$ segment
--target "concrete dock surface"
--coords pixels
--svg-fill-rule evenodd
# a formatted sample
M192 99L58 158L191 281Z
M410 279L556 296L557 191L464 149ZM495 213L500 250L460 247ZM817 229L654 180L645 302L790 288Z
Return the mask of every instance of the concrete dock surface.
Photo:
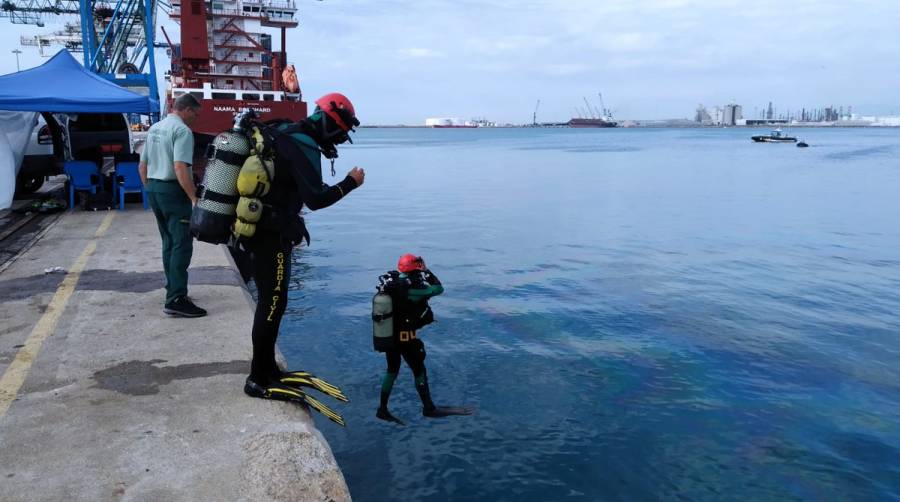
M251 353L252 302L224 247L195 242L190 275L190 297L209 312L208 317L193 319L167 317L162 311L164 296L160 238L152 214L131 203L127 211L69 212L47 228L39 239L0 272L0 493L2 501L71 500L109 501L350 500L347 487L329 446L303 407L288 403L249 398L242 391ZM44 273L56 266L64 271Z

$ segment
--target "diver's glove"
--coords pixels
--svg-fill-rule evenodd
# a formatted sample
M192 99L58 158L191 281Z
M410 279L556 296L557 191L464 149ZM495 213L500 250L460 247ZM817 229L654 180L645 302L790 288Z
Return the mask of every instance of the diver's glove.
M426 282L432 285L441 285L440 281L435 274L433 274L429 269L425 269L427 270L422 271L422 279Z

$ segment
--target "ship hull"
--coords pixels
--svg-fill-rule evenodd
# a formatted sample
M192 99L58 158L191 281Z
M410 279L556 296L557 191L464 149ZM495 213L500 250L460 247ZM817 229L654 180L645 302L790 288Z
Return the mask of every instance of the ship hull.
M192 128L195 133L205 135L214 136L231 128L237 113L246 108L250 108L259 114L262 121L277 119L288 119L294 121L298 121L307 117L307 104L302 101L259 101L261 102L215 99L201 99L201 112Z
M618 126L616 122L599 119L593 119L573 118L568 123L569 127L576 128L613 128Z
M793 143L797 142L797 139L793 137L782 137L760 136L754 136L750 138L755 142L762 143Z

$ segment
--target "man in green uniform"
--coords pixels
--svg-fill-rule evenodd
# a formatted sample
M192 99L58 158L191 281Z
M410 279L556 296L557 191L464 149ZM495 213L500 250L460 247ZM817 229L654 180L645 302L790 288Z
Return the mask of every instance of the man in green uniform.
M174 101L173 111L150 128L141 155L139 168L141 177L146 189L150 205L155 215L162 240L162 256L166 282L166 295L164 312L169 315L185 317L201 317L206 315L206 311L196 306L188 296L188 269L192 255L192 238L189 231L189 223L193 206L197 202L196 189L191 168L193 157L193 136L190 127L199 116L200 104L195 97L185 93Z

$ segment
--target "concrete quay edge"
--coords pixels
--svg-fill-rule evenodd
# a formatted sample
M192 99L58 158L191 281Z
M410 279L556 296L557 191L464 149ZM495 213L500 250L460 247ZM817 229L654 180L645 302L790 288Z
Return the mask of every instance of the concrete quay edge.
M190 275L190 296L210 314L197 319L170 318L162 313L164 295L160 240L153 214L134 205L127 211L67 213L0 274L0 460L0 500L113 500L266 500L350 501L349 490L330 448L305 409L293 404L249 398L242 391L251 353L252 301L224 247L195 242ZM64 267L65 273L44 273L51 267Z

